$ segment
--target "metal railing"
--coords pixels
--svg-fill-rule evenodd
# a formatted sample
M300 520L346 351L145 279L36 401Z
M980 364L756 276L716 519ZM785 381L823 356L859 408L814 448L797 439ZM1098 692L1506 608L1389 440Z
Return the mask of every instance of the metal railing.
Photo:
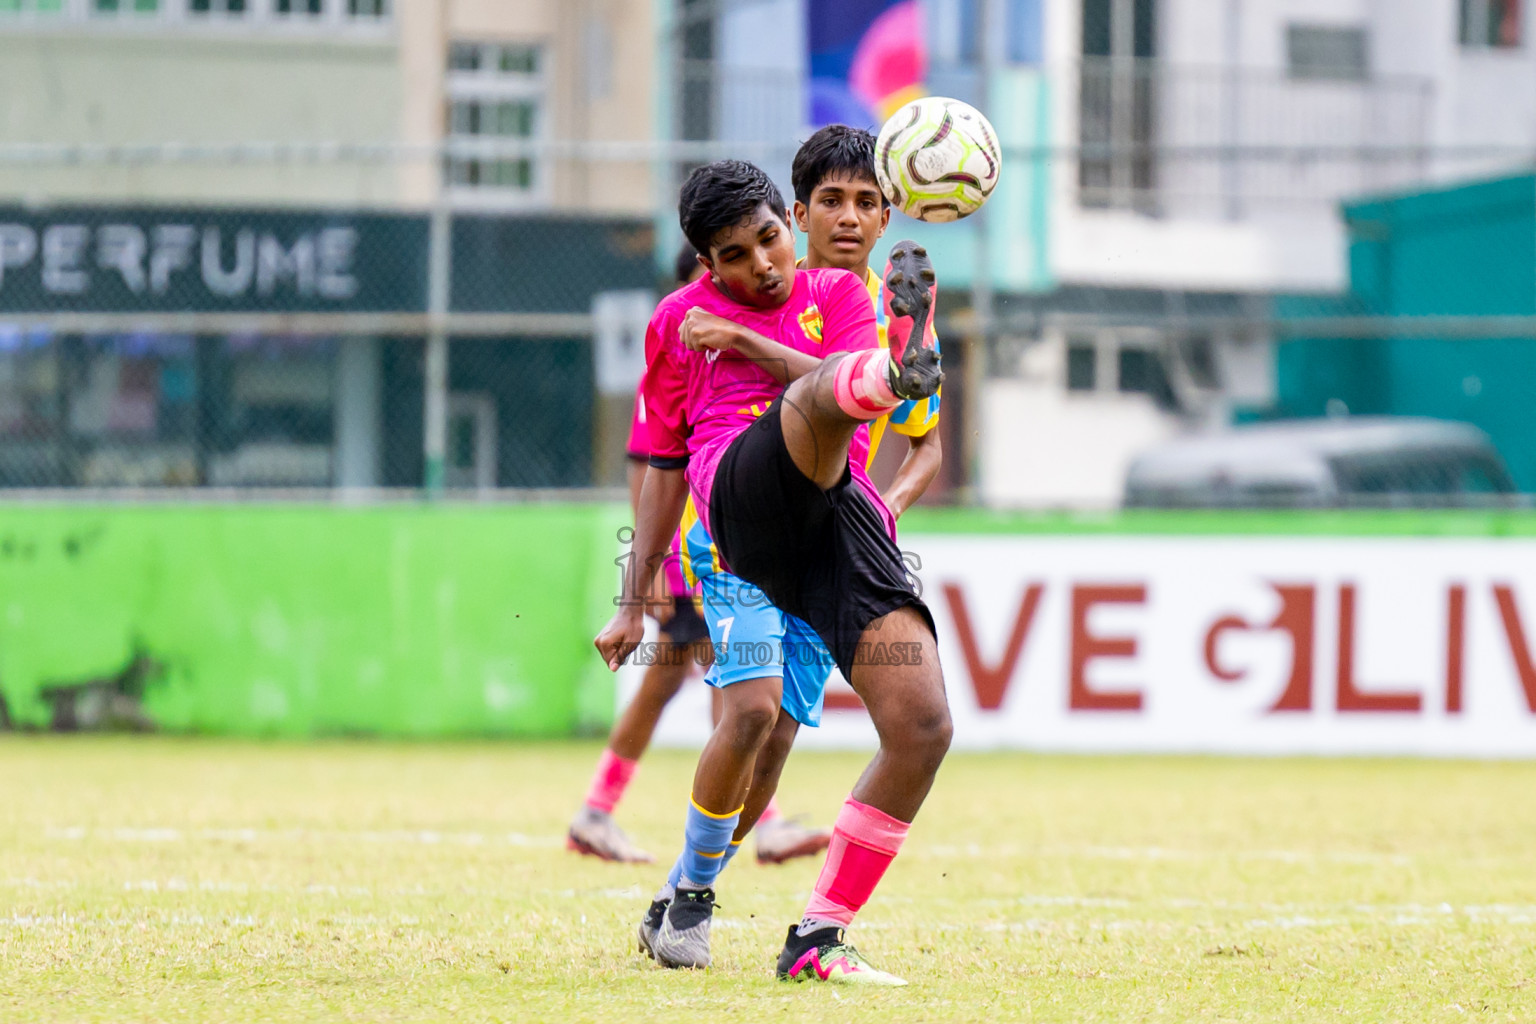
M1289 77L1280 72L1172 66L1153 60L1103 58L1084 60L1076 77L1079 155L1078 183L1082 205L1134 210L1168 217L1216 214L1237 220L1278 202L1332 202L1344 197L1396 186L1426 177L1433 83L1427 78L1340 80Z
M0 488L9 494L41 490L234 493L494 492L612 485L620 478L629 399L598 389L597 295L666 289L652 224L672 219L666 201L618 217L565 206L508 212L491 203L434 207L412 202L407 188L340 188L338 180L392 180L466 153L530 157L605 174L669 176L676 167L728 154L787 165L794 139L760 142L537 142L478 140L462 145L260 143L87 145L0 143ZM1225 141L1208 120L1154 121L1144 138L1008 147L1010 166L1044 165L1055 182L1081 182L1084 166L1106 169L1106 200L1161 218L1269 217L1304 202L1323 214L1359 182L1411 181L1445 159L1517 161L1532 155L1519 147L1431 147L1406 127L1413 102L1406 87L1350 109L1395 109L1387 127L1358 138L1339 127L1306 135L1279 114L1267 130L1256 112L1249 134ZM955 382L946 386L946 417L960 417L990 378L1009 377L1040 337L1065 331L1147 333L1177 414L1199 418L1221 403L1222 382L1185 365L1181 338L1204 337L1289 340L1536 338L1536 316L1386 317L1328 296L1311 309L1277 308L1261 295L1184 294L1063 286L1046 295L998 294L992 330L975 332L963 293L944 292L939 318ZM1297 164L1336 167L1333 178L1284 178L1281 188L1260 189L1257 168ZM195 172L198 192L167 207L146 184ZM1147 93L1156 111L1168 89L1198 89L1168 78ZM1250 83L1256 111L1282 94ZM292 204L273 203L291 180L299 183ZM1288 230L1278 215L1265 229Z

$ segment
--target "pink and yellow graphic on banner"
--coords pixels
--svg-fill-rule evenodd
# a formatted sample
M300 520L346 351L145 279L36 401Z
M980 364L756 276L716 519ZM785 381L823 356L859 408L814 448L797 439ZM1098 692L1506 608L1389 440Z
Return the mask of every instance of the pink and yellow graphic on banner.
M842 123L876 128L893 112L908 101L925 94L924 84L928 66L924 10L919 0L809 0L807 14L810 84L810 122L815 125Z

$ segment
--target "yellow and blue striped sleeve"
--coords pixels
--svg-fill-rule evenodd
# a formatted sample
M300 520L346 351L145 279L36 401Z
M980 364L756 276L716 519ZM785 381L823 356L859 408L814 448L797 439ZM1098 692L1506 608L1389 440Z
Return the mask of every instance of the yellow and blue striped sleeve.
M701 578L722 571L717 549L705 529L690 493L687 499L680 525L682 543L681 548L683 575L690 588L697 586Z

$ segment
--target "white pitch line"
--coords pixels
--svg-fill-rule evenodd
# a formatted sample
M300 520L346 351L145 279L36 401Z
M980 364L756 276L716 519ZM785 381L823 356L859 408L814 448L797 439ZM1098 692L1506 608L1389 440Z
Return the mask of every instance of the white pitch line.
M1318 914L1399 920L1444 921L1460 917L1476 920L1485 919L1517 923L1536 921L1536 905L1423 903L1253 903L1183 898L1156 900L1061 896L1024 896L1014 900L965 901L984 906L1064 907L1074 909L1138 909L1211 912L1216 913L1257 913L1280 915L1276 920L1299 919Z
M1006 844L986 845L974 844L953 844L916 845L906 848L909 854L945 859L1019 859L1070 858L1112 860L1184 862L1228 859L1303 864L1320 862L1346 864L1408 866L1413 862L1409 855L1346 851L1245 850L1185 850L1152 846L1144 847L1087 845L1077 846L1065 845L1031 846Z
M1154 910L1175 906L1181 909L1205 909L1227 913L1265 912L1268 916L1198 922L1129 916L1083 918L1074 916L979 923L975 925L937 924L938 932L1034 933L1065 929L1120 932L1173 928L1202 933L1215 929L1325 930L1371 924L1393 928L1441 926L1459 919L1491 926L1536 925L1536 906L1495 904L1454 906L1450 904L1242 904L1180 900L1142 902L1061 896L1020 898L1017 904L1088 910L1116 909L1134 911L1139 907ZM140 928L147 923L170 927L231 928L303 925L313 921L301 916L265 921L249 915L210 918L194 911L174 914L167 920L147 921L145 916L130 918L104 918L67 913L0 917L0 925L19 929L62 928ZM326 927L416 927L421 919L413 914L388 917L328 913ZM724 917L715 922L720 929L759 930L763 925ZM588 894L599 898L630 897L632 890L601 890ZM860 931L878 931L895 927L883 921L860 922ZM1007 901L964 901L995 906Z
M153 827L88 828L80 826L45 829L45 837L54 840L81 841L86 840L143 843L166 843L200 841L217 842L265 842L269 841L421 845L492 846L551 848L563 846L565 840L559 836L537 836L518 833L488 834L476 832L449 832L433 830L315 830L300 828L277 830L249 828L210 828L193 830Z

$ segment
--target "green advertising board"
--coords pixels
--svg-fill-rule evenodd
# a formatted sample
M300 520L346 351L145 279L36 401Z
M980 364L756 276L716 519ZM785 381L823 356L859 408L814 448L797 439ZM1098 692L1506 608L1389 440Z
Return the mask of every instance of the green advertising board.
M0 507L0 688L16 723L44 726L51 711L38 694L48 687L99 679L120 672L140 649L166 668L144 696L144 709L158 726L169 730L261 735L563 735L604 725L611 714L612 684L589 646L615 590L622 508L604 503L512 506L152 505L125 506L27 505Z
M14 723L47 728L54 712L44 692L112 678L142 654L164 667L143 694L142 711L156 727L170 731L301 737L330 735L547 737L603 730L613 715L614 679L594 654L590 640L612 612L628 510L619 504L570 502L516 504L0 504L0 689ZM1084 535L1497 537L1536 536L1536 515L1526 512L1148 512L1083 515L918 509L902 519L907 535Z

